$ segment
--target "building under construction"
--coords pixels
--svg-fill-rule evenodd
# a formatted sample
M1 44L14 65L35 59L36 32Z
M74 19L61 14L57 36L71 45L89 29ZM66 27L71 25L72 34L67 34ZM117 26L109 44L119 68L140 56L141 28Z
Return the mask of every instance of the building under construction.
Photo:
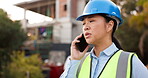
M52 65L63 65L67 56L70 55L70 45L72 40L78 35L82 32L82 27L81 23L76 21L75 18L81 14L84 8L84 7L89 0L30 0L32 1L22 2L15 5L24 9L24 18L22 21L22 28L26 31L28 36L28 40L24 43L24 47L21 49L25 50L27 56L28 55L36 53L40 53L43 60L48 60L48 64L49 63ZM33 24L29 24L26 18L26 13L28 10L31 11L41 14L52 19L52 21L46 21L40 22ZM51 72L49 73L53 75L49 78L57 78L55 77L56 75L57 77L58 78L60 74L56 73L56 71L55 70L51 70L55 72ZM34 17L34 19L39 19L35 17ZM58 71L60 70L59 68Z
M16 6L20 7L24 9L24 19L22 23L22 27L28 34L29 39L25 42L25 46L22 48L25 49L27 54L40 53L42 57L43 61L44 60L49 58L54 60L54 62L58 63L59 64L58 62L60 62L63 64L66 58L69 54L70 44L73 39L82 32L82 28L81 23L76 21L75 18L81 14L83 10L85 5L89 0L31 0L33 1L29 1L16 4ZM41 22L34 24L29 24L26 20L26 11L29 10L43 15L53 19L52 21L47 21ZM58 57L59 59L60 60L56 61L54 59ZM34 19L39 19L35 17L34 17ZM56 56L53 55L57 55L58 56Z

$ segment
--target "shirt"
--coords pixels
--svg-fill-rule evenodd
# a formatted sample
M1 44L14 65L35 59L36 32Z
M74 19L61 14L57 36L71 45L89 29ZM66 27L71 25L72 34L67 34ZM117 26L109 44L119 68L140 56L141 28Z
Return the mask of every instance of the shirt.
M97 57L96 55L95 57L94 50L92 49L90 54L93 59L92 62L91 78L97 78L102 70L104 66L108 60L118 49L114 43L112 43L112 45L105 49L105 50L99 53L101 54ZM132 61L132 78L148 78L148 71L146 67L144 65L136 56L133 56ZM71 60L69 59L67 63L67 67L60 77L61 78L76 78L76 76L77 70L81 60Z

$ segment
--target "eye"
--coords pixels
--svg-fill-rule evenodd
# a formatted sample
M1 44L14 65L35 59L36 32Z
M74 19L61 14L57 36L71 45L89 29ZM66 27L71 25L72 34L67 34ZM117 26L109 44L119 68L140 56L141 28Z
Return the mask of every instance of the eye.
M90 23L95 21L96 20L91 20L89 21Z
M82 25L85 25L85 23L82 23Z

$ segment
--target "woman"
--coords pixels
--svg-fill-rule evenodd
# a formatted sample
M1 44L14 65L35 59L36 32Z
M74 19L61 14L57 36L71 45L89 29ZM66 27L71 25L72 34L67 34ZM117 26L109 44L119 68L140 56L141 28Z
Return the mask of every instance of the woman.
M89 44L93 44L94 46L90 53L86 53L89 47L88 45L83 52L80 52L76 46L75 44L80 42L78 39L82 37L82 34L81 34L75 38L72 42L71 47L71 57L69 60L68 66L67 67L63 73L60 78L148 78L148 72L146 68L142 63L137 57L134 53L124 52L120 46L117 41L114 37L114 33L120 24L122 24L122 20L119 9L118 8L114 3L109 0L90 0L86 6L85 7L83 14L77 18L78 21L82 21L83 27L83 33L87 43Z

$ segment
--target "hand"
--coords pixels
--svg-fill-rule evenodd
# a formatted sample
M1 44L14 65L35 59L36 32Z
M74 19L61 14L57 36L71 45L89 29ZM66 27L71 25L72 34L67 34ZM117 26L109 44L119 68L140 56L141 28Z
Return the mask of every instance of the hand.
M81 42L77 39L82 37L82 34L81 34L75 38L72 42L71 47L71 60L81 60L89 48L89 46L87 46L83 52L80 52L77 48L75 44Z

